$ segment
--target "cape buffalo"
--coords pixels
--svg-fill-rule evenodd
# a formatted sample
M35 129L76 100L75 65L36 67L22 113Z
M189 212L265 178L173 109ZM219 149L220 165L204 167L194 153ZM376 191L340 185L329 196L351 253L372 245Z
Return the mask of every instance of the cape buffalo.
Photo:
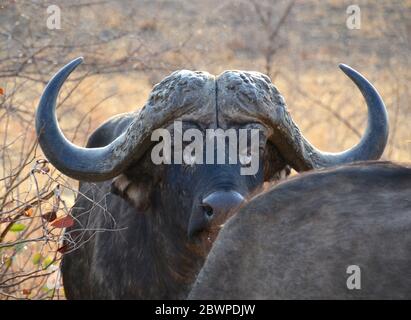
M300 171L331 166L352 161L380 158L387 141L388 129L386 109L376 89L359 73L347 66L341 64L341 69L357 86L365 98L368 108L368 123L366 132L359 143L351 149L338 154L324 153L316 149L301 133L288 112L283 98L267 76L256 72L226 71L217 77L205 72L182 70L173 73L154 87L144 107L138 111L113 117L94 131L85 148L76 146L67 140L59 129L55 113L56 100L60 89L67 77L83 60L79 58L64 66L50 81L41 98L36 116L36 129L40 145L49 162L67 176L80 180L79 195L72 211L76 224L66 230L66 244L69 249L62 260L62 273L67 298L102 298L175 299L186 298L192 284L206 257L216 231L229 213L263 185L265 181L275 180L289 173L290 167ZM259 169L254 175L241 175L242 163L193 164L189 165L184 163L154 164L151 157L154 146L151 135L159 128L168 129L174 135L182 133L173 132L172 123L181 119L185 130L194 129L204 132L210 128L233 129L237 132L242 129L258 129L259 135L257 150Z
M220 232L190 295L191 299L394 299L411 299L411 168L388 162L370 162L350 165L310 172L280 183L268 191L257 196L228 221Z

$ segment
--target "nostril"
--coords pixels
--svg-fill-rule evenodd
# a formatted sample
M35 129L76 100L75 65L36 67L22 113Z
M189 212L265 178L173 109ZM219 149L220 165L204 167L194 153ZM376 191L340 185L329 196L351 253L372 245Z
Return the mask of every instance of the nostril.
M228 213L232 210L238 207L244 200L242 195L235 191L215 191L205 197L202 201L202 205L204 212L208 218L210 218L215 215L217 216Z
M203 205L203 210L207 217L211 218L214 214L214 211L212 207L206 204Z

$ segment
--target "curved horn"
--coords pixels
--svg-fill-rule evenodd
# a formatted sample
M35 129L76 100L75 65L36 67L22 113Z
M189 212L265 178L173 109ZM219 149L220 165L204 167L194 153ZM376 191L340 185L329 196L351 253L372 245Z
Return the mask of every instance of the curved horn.
M113 141L104 147L94 148L85 148L76 146L65 138L59 127L55 111L57 97L60 89L64 82L73 70L84 60L80 57L72 61L58 71L48 84L45 89L40 100L36 115L36 130L39 143L47 159L61 172L74 179L85 181L103 181L115 177L125 170L130 163L140 158L151 145L151 133L156 129L167 125L177 118L189 112L198 107L206 104L202 98L209 89L205 85L209 79L209 75L204 73L195 73L187 71L175 72L160 83L154 87L149 99L144 107L135 117L127 129Z
M36 115L36 130L39 143L47 159L60 171L68 176L79 180L94 181L100 181L109 179L119 174L123 168L123 159L116 157L114 153L115 147L124 138L121 136L107 146L99 148L84 148L76 146L66 139L59 127L55 110L57 97L64 82L70 74L77 66L83 62L83 58L79 57L69 63L57 72L47 85L40 100Z
M280 135L274 135L275 144L281 149L285 157L297 171L302 171L317 168L328 167L340 164L357 161L378 159L383 153L387 143L389 130L388 119L386 108L379 94L372 84L363 76L359 72L344 64L338 65L344 73L356 84L366 101L368 109L368 119L367 128L359 143L350 149L340 153L333 153L323 152L317 149L302 135L285 108L281 109L283 114L280 122L273 125L280 131Z

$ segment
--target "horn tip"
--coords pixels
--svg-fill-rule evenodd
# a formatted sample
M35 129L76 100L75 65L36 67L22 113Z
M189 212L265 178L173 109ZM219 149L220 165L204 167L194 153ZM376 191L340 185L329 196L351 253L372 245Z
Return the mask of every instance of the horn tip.
M74 69L76 69L84 60L85 59L81 56L72 60L68 63L62 68L60 70L53 78L51 81L52 82L53 80L61 77L63 80L64 81Z
M76 66L82 63L83 61L84 63L84 57L82 56L80 56L70 62L72 63Z
M341 63L338 65L341 70L346 73L348 71L354 70L352 68L346 64L342 63Z
M339 67L347 76L353 80L357 78L363 78L363 76L357 71L348 65L341 63L340 62Z

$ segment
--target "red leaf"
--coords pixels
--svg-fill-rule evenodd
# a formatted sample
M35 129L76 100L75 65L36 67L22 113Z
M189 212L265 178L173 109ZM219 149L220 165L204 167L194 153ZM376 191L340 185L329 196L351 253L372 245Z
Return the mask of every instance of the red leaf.
M22 291L23 295L30 295L31 291L31 289L23 289Z
M63 253L67 252L68 248L68 245L66 244L57 249L58 252L62 254L65 254Z
M74 223L74 219L69 215L62 217L55 220L51 223L51 227L52 226L56 228L66 228L71 227Z
M25 216L30 217L34 216L33 215L33 209L31 208L26 208L24 212Z
M4 89L0 87L0 95L4 95Z
M55 211L52 211L48 212L42 215L42 218L47 221L50 222L51 222L57 219L57 215Z

